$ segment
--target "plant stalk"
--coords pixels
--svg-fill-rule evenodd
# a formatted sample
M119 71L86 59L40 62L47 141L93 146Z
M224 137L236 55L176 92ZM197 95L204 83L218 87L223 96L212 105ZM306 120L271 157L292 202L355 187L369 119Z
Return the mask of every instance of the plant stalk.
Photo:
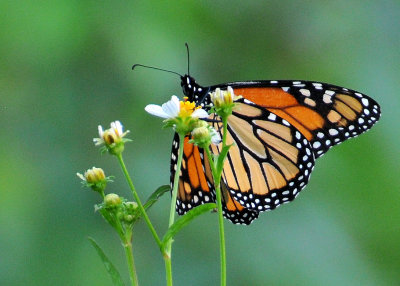
M208 147L205 150L212 170L216 195L216 199L218 214L219 231L220 245L220 254L221 282L221 286L226 286L226 255L225 240L223 220L222 200L221 195L220 182L221 178L222 170L216 170L211 153Z
M134 262L133 252L131 239L132 235L131 231L129 231L126 235L124 239L123 244L128 265L130 278L131 284L133 286L139 286L138 282L135 265Z
M134 186L126 167L124 161L122 157L122 154L118 154L117 157L120 164L125 177L127 181L132 193L135 200L138 205L140 211L154 238L159 247L161 247L161 241L157 234L142 204Z
M179 147L177 163L177 167L175 173L173 185L172 196L171 201L169 221L169 228L173 225L175 217L175 213L178 189L181 166L183 154L185 134L179 134ZM172 267L171 256L172 244L173 240L171 237L166 244L165 249L163 255L165 262L166 276L167 286L173 286L172 273Z

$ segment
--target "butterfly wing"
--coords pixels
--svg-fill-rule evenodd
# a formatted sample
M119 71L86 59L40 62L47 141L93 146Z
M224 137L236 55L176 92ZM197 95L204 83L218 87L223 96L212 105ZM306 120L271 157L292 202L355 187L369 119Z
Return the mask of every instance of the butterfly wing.
M185 137L183 149L184 147L177 197L177 202L176 211L181 215L193 208L199 205L210 202L215 202L215 194L213 189L213 185L210 181L205 172L204 155L202 150L193 144L189 143L189 137ZM171 175L170 180L172 189L173 186L174 178L177 166L177 160L179 148L179 135L175 133L172 146L171 159Z
M308 182L316 158L320 157L333 146L367 131L380 119L380 107L374 100L363 94L349 89L324 83L305 81L253 81L229 83L204 88L195 83L193 78L186 76L181 78L185 94L199 106L205 107L211 102L208 93L219 87L223 89L230 85L236 94L244 96L237 103L237 107L228 120L227 144L232 144L222 174L221 186L224 216L233 222L248 224L257 217L260 211L272 210L281 204L293 200ZM209 166L203 150L190 144L186 137L184 147L184 154L179 184L177 210L180 215L198 205L215 200L214 184ZM177 135L175 135L172 151L171 166L171 183L175 172L179 143ZM221 134L221 124L214 120L210 122ZM213 153L218 154L222 145L210 147ZM217 119L215 114L212 118Z
M190 137L186 137L184 141L184 149L178 189L176 210L181 216L193 208L204 203L215 202L215 194L214 183L210 166L205 154L204 150L188 142ZM235 223L249 224L258 217L258 212L246 209L237 202L228 191L228 189L224 183L222 186L222 195L223 213L225 217ZM175 134L172 146L171 165L171 188L173 187L173 183L176 170L179 147L179 135Z
M212 90L217 87L224 88L231 86L236 94L240 95L252 102L267 109L287 121L302 133L311 144L315 158L321 157L329 149L333 146L358 135L368 130L379 120L380 114L380 107L374 100L359 92L341 87L324 83L307 81L250 81L244 82L229 83L209 88Z
M288 122L264 108L245 99L241 99L236 102L236 107L233 112L228 118L228 125L227 144L232 144L224 166L222 180L232 198L245 208L259 212L273 209L281 204L293 200L308 182L314 165L314 158L309 141L293 126ZM222 134L220 122L213 120L211 124ZM211 147L214 154L218 154L221 149L221 145Z
M230 192L228 187L225 181L221 179L221 186L223 214L225 218L226 218L235 224L244 224L248 225L254 220L258 218L259 211L248 209L242 206L233 196Z

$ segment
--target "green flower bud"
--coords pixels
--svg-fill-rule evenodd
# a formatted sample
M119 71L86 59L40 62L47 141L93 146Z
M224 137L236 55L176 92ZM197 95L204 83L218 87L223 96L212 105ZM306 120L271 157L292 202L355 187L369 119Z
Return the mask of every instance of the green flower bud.
M131 213L137 209L138 208L138 204L135 202L126 202L125 205L126 208L129 213Z
M192 130L192 137L195 144L202 148L204 148L211 144L211 136L208 128L206 127L199 127Z
M125 215L123 219L124 219L125 222L129 223L133 222L135 217L132 215Z
M85 171L84 175L77 173L77 176L83 181L82 183L86 186L92 188L94 191L99 192L104 198L104 190L107 184L107 181L111 181L110 178L106 177L104 172L103 169L94 167Z
M191 134L192 134L192 140L188 142L193 143L202 148L206 148L212 143L216 145L218 145L221 141L221 139L219 135L214 128L210 126L207 122L203 121L200 120L198 126L199 127L194 128Z
M105 207L110 208L114 208L120 206L122 202L121 198L116 194L112 193L105 195L104 201Z

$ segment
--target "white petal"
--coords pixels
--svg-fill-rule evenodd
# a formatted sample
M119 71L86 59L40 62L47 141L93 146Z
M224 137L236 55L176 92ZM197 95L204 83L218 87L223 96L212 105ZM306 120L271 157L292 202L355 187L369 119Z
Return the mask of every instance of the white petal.
M227 90L233 102L234 96L234 92L231 86L229 86L228 85Z
M95 146L102 145L104 142L105 141L101 138L93 138L93 142L95 143Z
M197 109L192 113L191 117L196 118L205 118L209 116L207 112L203 109Z
M76 174L81 180L86 181L85 177L81 174L80 173L76 173Z
M214 101L221 98L221 92L220 88L218 88L212 93L213 95L213 101Z
M171 117L176 117L174 116L176 112L174 104L173 104L169 101L166 103L162 104L162 106L161 106L164 113L168 114L169 119Z
M173 95L172 94L171 99L170 101L174 102L174 104L178 107L180 106L180 102L179 98L175 95Z
M98 125L98 132L101 139L103 137L103 133L104 133L103 129L101 125Z
M124 137L129 133L131 132L128 130L123 133L122 134L120 137Z
M117 127L115 122L111 122L110 125L111 128L110 129L115 133L117 133L118 132Z
M180 104L179 100L177 96L173 95L171 98L171 100L163 104L162 107L163 111L169 115L169 118L173 118L178 116L180 109Z
M121 121L116 121L112 123L111 122L111 126L119 136L120 135L123 133L123 127L121 123L119 122Z
M169 114L166 113L161 106L153 104L150 104L145 107L145 111L152 115L163 118L169 118Z

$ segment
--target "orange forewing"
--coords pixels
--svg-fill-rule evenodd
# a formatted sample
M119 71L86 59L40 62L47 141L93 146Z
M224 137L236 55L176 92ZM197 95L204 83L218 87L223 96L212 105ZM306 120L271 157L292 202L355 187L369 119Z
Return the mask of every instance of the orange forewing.
M239 88L234 90L235 94L242 95L245 99L249 100L258 105L264 107L280 117L286 120L297 129L310 141L313 137L312 131L323 127L325 123L324 118L315 111L303 105L300 105L296 98L292 95L280 88L260 87L252 87L250 88Z

